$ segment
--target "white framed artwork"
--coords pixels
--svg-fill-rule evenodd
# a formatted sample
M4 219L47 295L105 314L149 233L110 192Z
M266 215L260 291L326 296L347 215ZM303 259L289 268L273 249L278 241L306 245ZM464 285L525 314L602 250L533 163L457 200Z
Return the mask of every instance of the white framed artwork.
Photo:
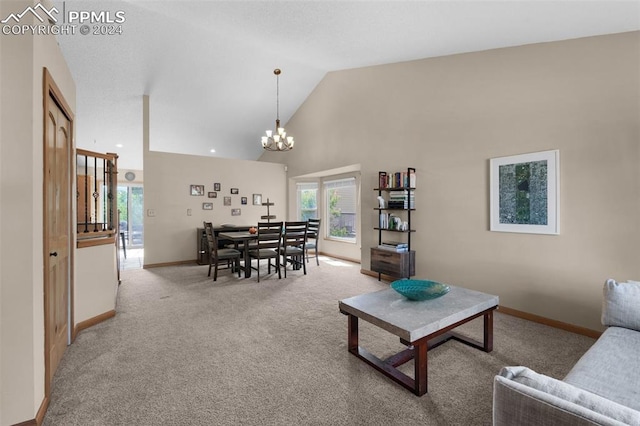
M560 193L559 176L559 149L490 159L490 231L544 234L559 234L559 197Z

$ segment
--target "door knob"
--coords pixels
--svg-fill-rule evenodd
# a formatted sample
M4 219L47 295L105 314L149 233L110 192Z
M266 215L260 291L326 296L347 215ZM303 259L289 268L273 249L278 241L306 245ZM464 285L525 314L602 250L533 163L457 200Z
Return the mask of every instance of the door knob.
M51 251L50 256L57 257L58 253L57 255L57 252L52 252Z

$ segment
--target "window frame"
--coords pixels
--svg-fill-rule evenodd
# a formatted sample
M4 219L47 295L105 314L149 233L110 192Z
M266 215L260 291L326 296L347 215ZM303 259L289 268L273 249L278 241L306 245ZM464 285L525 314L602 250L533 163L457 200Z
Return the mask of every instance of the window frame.
M323 217L326 224L324 228L324 238L330 241L351 244L358 244L358 224L360 219L358 216L359 190L359 180L357 175L353 174L347 175L339 175L327 176L322 180L323 212ZM352 181L354 189L354 216L353 231L355 235L352 237L342 237L331 235L331 220L329 192L332 188L327 187L329 184L341 182L345 182L346 181Z
M320 201L318 195L321 189L319 181L301 181L296 183L296 214L297 220L304 220L302 213L302 191L311 189L315 189L315 209L306 209L303 211L315 211L315 215L314 218L320 218L319 214L320 208ZM315 186L315 188L301 188L301 186Z

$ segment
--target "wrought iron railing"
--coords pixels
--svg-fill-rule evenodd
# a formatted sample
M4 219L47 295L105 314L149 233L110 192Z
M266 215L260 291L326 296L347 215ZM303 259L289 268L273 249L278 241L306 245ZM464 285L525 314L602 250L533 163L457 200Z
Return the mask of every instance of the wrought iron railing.
M77 231L78 247L112 243L116 235L118 226L117 204L117 154L110 153L104 154L78 149L76 153L77 220Z

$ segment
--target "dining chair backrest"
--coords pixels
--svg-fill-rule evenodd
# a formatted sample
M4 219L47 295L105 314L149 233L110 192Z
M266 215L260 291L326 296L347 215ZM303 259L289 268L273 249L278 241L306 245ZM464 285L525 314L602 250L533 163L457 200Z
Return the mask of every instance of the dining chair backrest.
M279 250L281 242L283 222L259 222L257 228L257 239L256 241L258 249L270 249Z
M307 234L308 238L317 239L318 239L319 230L320 226L321 219L312 218L308 218L308 229Z
M236 249L218 248L218 244L217 237L214 231L212 223L204 221L204 228L209 250L209 269L208 276L210 276L212 267L214 267L214 282L217 278L220 260L226 261L227 267L234 267L237 271L240 277L240 261L241 253Z
M305 249L306 253L307 263L309 260L309 250L314 250L316 261L316 263L319 267L318 251L319 237L321 218L309 218L308 220L307 241Z
M308 224L306 221L290 221L285 222L282 247L280 251L283 257L282 262L284 264L285 278L287 277L287 266L290 262L294 269L303 269L305 276L306 274L305 253L306 236Z
M304 221L287 221L284 225L283 245L285 249L292 247L296 247L303 250L306 242L308 222Z

